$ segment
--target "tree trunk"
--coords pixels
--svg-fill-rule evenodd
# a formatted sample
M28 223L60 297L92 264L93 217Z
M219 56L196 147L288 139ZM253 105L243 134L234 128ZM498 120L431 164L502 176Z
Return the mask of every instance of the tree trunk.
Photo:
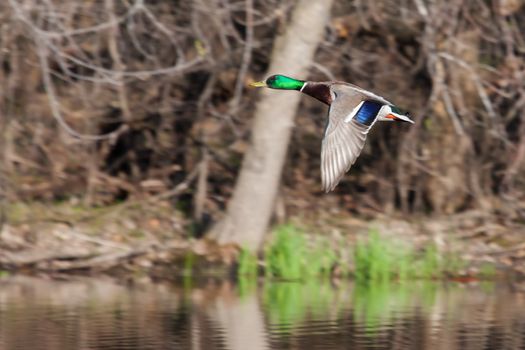
M255 119L252 131L252 142L245 155L239 177L225 217L216 225L211 234L220 244L235 243L255 252L262 242L270 220L286 154L294 119L301 95L294 91L278 91L266 89L262 92L262 97L256 106ZM323 36L325 25L330 14L332 0L315 1L299 0L293 11L292 18L284 33L277 38L273 50L269 74L279 73L299 78L305 78L317 47Z

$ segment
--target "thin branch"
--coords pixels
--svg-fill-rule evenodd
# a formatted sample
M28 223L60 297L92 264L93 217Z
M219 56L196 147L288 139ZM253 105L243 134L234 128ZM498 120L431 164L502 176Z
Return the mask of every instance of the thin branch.
M245 0L246 24L245 30L246 30L245 44L243 53L241 66L238 73L237 78L236 84L234 90L234 94L230 104L230 114L235 114L239 106L243 91L245 83L245 79L249 64L250 64L251 60L253 44L253 0Z
M56 95L53 83L51 77L47 57L47 48L40 42L36 42L37 48L37 55L38 55L42 71L42 77L46 93L47 93L52 114L57 122L67 133L76 138L87 141L95 141L113 139L117 138L123 132L127 131L128 126L124 124L116 130L107 134L101 135L87 135L79 133L69 126L63 117L60 111L60 105Z

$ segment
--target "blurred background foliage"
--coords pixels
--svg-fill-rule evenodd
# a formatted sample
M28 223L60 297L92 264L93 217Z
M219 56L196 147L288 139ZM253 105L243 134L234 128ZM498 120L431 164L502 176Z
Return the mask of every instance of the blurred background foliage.
M263 78L267 73L274 38L284 29L295 1L203 0L184 1L116 0L10 0L0 3L1 30L0 35L0 160L1 194L3 201L70 201L95 206L154 196L173 199L173 205L192 217L214 216L223 210L230 195L249 138L252 114L258 94L246 88L246 83ZM313 80L344 80L377 92L412 113L416 126L380 125L370 136L362 155L333 195L325 196L320 189L319 157L322 132L326 119L326 108L310 98L304 98L296 121L278 205L283 215L318 210L322 204L367 215L396 212L449 214L474 208L518 221L524 220L525 100L525 20L525 6L518 0L426 2L422 0L337 1L308 77L296 77Z

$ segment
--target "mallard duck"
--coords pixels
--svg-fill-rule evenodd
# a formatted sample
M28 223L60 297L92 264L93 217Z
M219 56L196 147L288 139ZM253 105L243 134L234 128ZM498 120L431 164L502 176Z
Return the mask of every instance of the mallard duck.
M376 121L400 121L414 123L411 119L386 99L371 92L354 85L344 82L335 81L319 82L299 80L282 75L272 75L264 81L256 82L249 84L255 87L265 87L273 89L295 90L313 97L329 106L328 119L323 136L321 154L321 168L322 186L325 192L332 191L337 185L359 156L364 145L367 134Z

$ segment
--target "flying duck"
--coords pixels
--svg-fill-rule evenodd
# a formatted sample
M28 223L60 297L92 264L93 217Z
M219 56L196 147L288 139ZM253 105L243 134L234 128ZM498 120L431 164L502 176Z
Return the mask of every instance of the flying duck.
M333 81L322 82L304 81L281 75L272 75L264 81L251 83L250 86L286 90L296 90L313 97L329 106L328 119L323 136L321 154L321 167L322 187L325 192L332 191L337 185L345 174L355 162L362 150L367 134L376 121L400 121L414 123L408 116L404 114L390 102L382 97L359 87L345 82Z

